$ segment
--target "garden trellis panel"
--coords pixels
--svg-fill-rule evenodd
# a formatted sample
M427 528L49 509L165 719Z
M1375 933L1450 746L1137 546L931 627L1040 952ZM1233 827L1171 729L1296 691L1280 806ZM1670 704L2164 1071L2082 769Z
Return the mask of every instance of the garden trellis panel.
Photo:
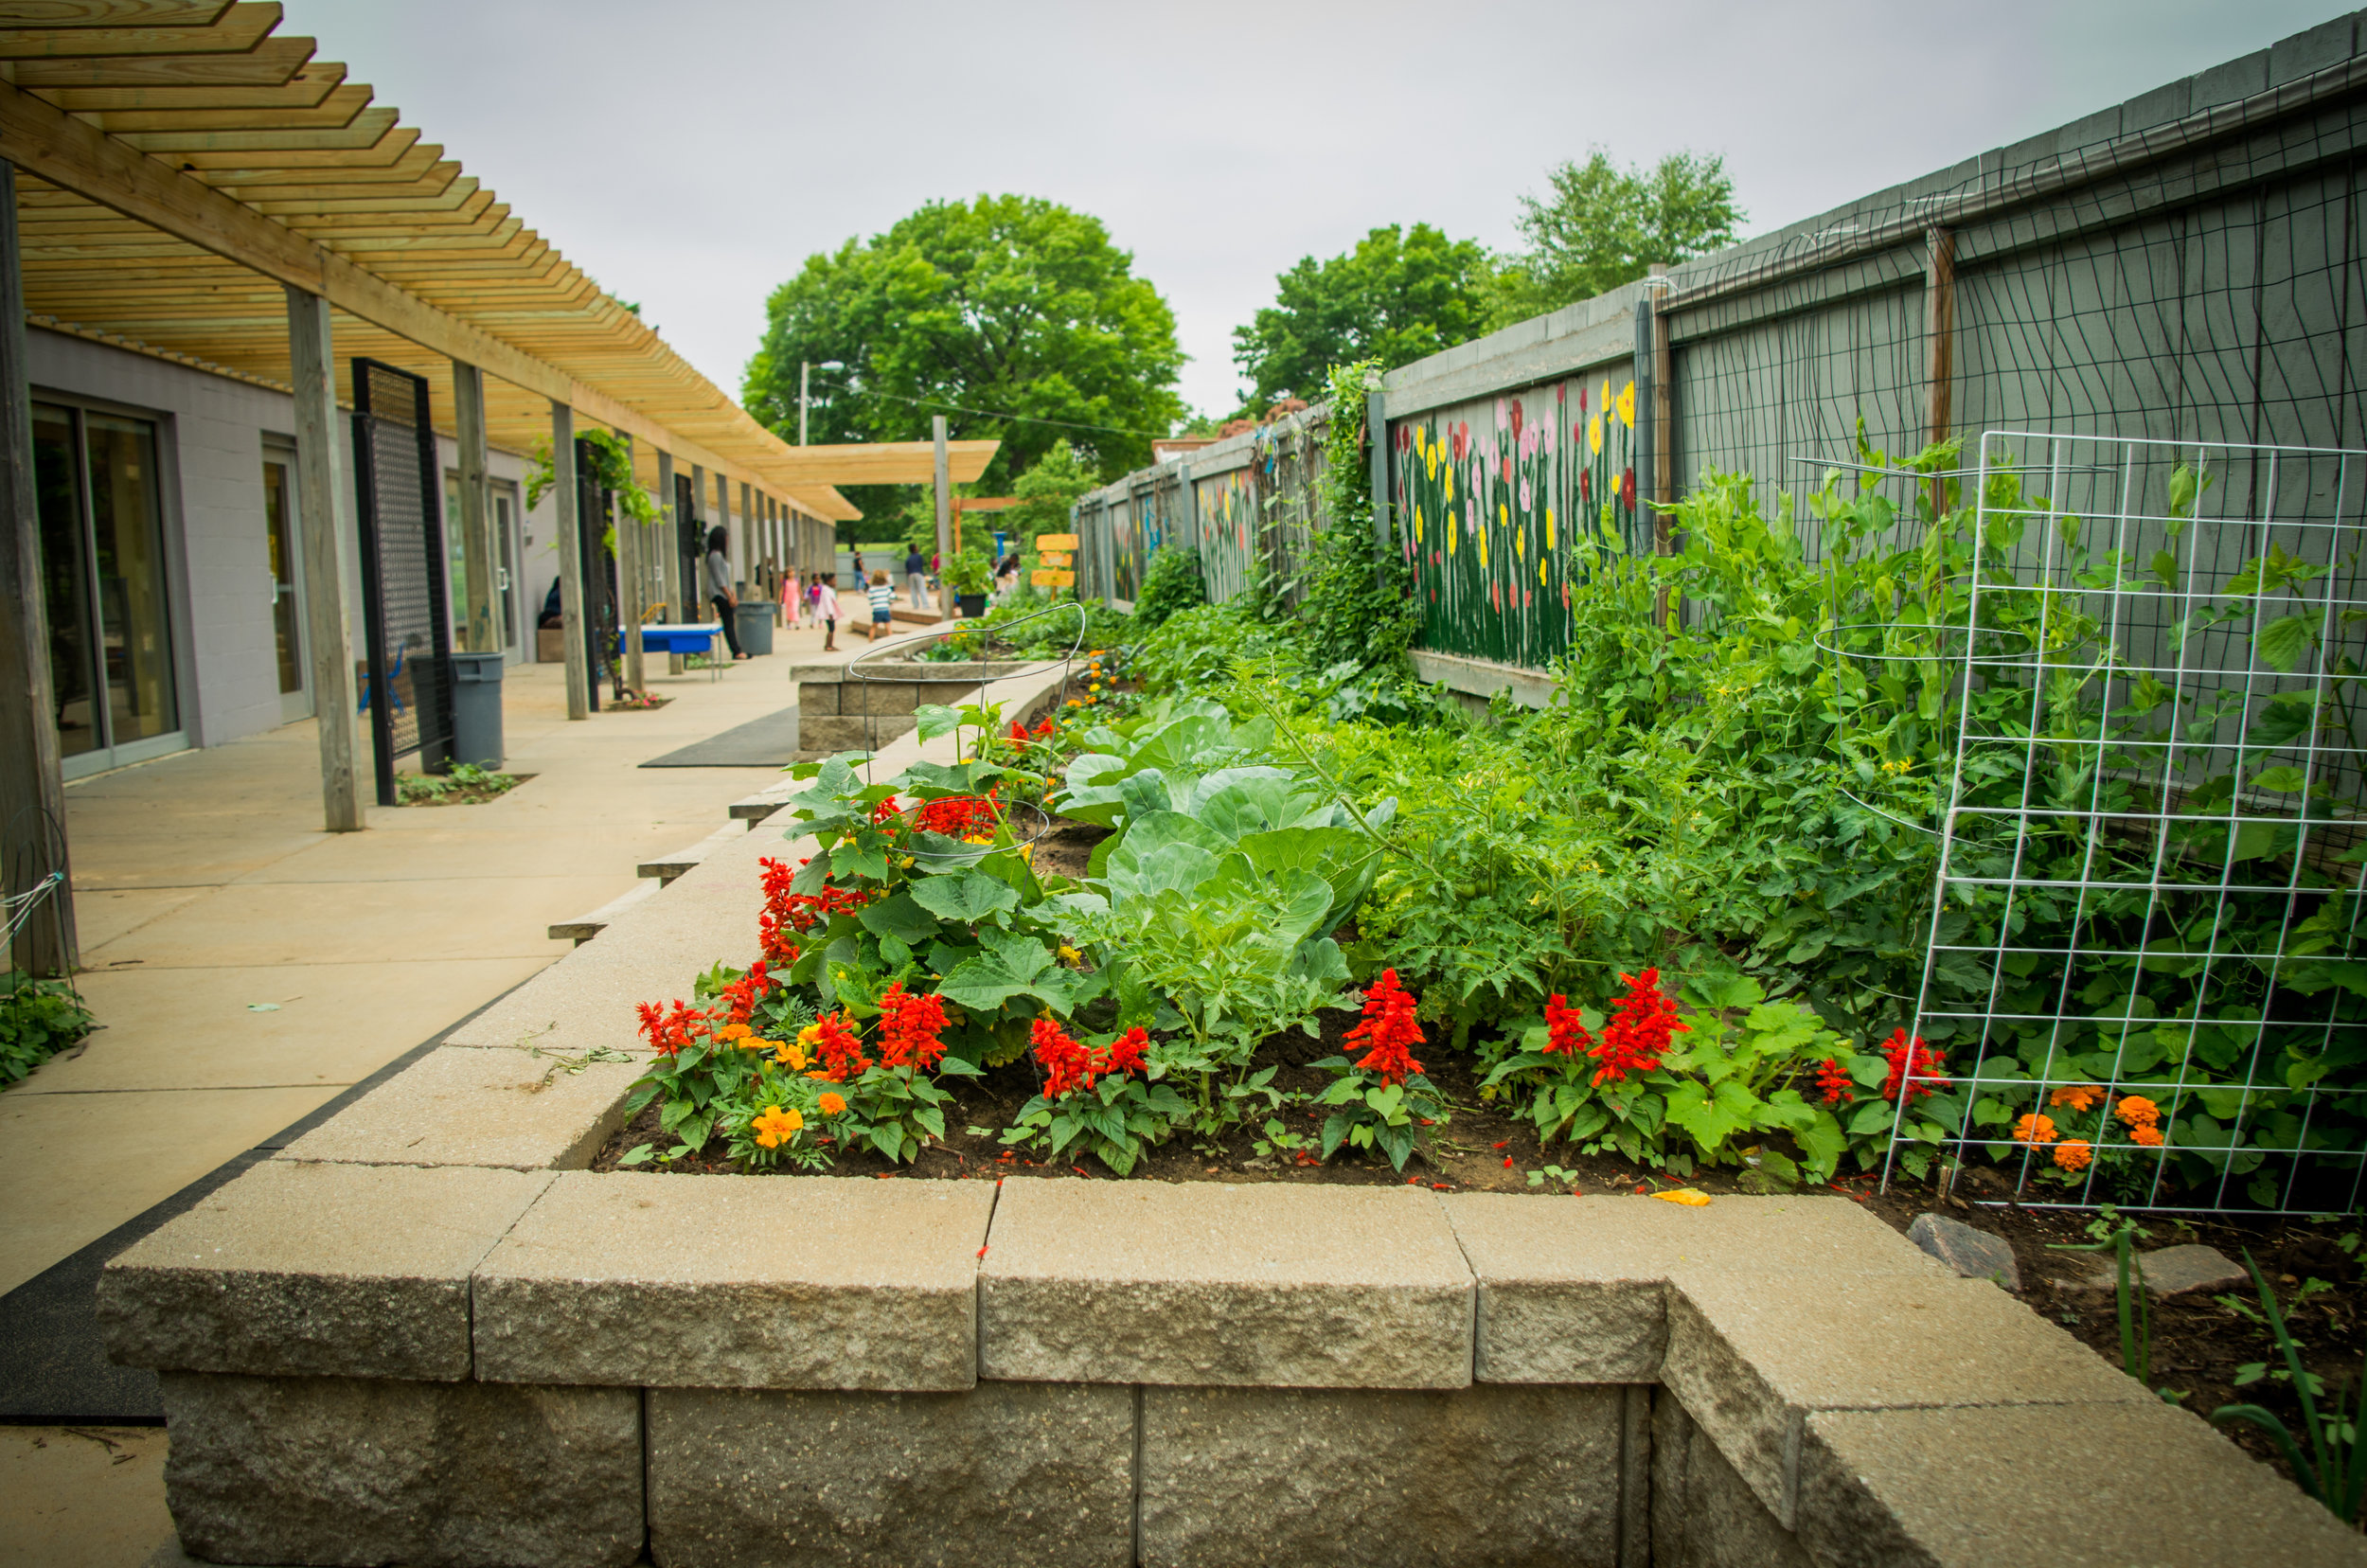
M426 380L371 359L355 358L352 435L364 598L367 681L363 700L370 718L377 798L382 807L399 804L394 766L400 757L417 753L426 772L444 773L452 763L454 701L445 550L440 521L441 472Z
M1976 537L2021 545L2026 566L1974 575L1956 682L1959 739L1940 831L1934 914L1914 1027L1941 1058L1908 1073L1896 1104L1864 1107L1922 1145L1985 1153L2021 1168L2022 1202L2219 1210L2242 1201L2284 1213L2350 1209L2359 1202L2367 1110L2367 966L2362 959L2360 671L2367 667L2367 452L2011 434L1981 441Z

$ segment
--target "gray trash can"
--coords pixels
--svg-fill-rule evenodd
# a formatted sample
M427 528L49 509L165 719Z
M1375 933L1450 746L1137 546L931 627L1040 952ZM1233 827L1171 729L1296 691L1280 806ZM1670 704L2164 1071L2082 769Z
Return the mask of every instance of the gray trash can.
M501 652L454 652L450 657L454 695L454 761L497 769L505 758L503 725L503 686L505 658Z
M738 603L735 613L735 630L741 650L752 655L768 655L774 651L774 606L771 602L742 598Z

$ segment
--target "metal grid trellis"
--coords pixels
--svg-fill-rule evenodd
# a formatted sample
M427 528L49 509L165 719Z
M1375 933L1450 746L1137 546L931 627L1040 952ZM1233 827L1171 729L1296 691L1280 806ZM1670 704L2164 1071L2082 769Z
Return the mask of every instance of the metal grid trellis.
M1944 1059L1902 1075L1893 1159L1919 1145L1989 1153L2015 1170L2023 1203L2312 1212L2357 1207L2367 1156L2367 971L2359 918L2367 889L2358 703L2367 654L2367 454L2356 450L1992 432L1981 441L1975 527L2010 563L1975 574L1955 692L1959 735L1942 834L1931 935L1913 1027Z
M381 806L396 805L395 761L416 751L428 773L445 772L452 762L453 696L445 554L438 504L442 487L426 380L373 360L355 358L353 436L365 618L367 681L363 700L371 718L377 793Z

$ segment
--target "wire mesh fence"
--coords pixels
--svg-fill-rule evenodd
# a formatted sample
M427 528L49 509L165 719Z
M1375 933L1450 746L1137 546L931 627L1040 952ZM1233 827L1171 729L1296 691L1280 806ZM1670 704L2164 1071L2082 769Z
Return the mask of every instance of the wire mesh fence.
M1913 1031L1935 1054L1912 1056L1895 1115L1901 1149L1985 1155L2008 1167L2025 1203L2314 1212L2357 1206L2367 1143L2367 964L2361 964L2362 865L2359 680L2367 665L2367 594L2359 550L2367 530L2367 452L2246 444L2023 434L1988 434L1981 442L1973 527L1994 553L1969 581L1952 687L1958 743L1942 822L1934 912Z

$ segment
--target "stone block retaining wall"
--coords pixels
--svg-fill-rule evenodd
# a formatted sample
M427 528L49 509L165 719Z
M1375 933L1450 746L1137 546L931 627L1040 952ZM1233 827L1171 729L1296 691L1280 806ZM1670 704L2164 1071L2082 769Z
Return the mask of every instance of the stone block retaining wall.
M2186 1412L2167 1407L1988 1282L1958 1279L1845 1198L1723 1198L1699 1210L1631 1198L1438 1194L1422 1187L658 1175L582 1169L620 1120L635 1001L686 995L692 974L754 948L760 856L808 853L761 830L728 846L331 1122L225 1185L108 1265L98 1305L116 1359L160 1370L171 1434L167 1490L186 1551L212 1562L503 1568L822 1564L1162 1564L1685 1565L2367 1563L2359 1539ZM1049 695L1057 674L996 690L1019 718ZM911 737L882 753L882 777L922 752Z

